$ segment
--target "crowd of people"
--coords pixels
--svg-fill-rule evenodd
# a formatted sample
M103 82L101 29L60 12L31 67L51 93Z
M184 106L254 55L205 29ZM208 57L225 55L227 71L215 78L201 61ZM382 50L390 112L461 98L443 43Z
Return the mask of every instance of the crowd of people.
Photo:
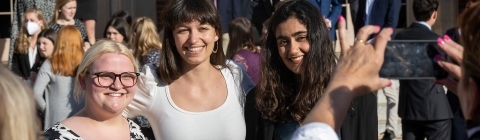
M35 7L23 9L14 46L10 70L3 65L0 69L0 105L0 139L17 139L21 140L48 139L214 139L262 140L279 139L365 140L378 139L376 91L400 85L399 93L389 94L389 120L382 139L395 139L397 104L399 115L402 119L402 138L407 140L422 139L480 139L480 95L480 76L478 40L480 5L478 0L471 0L459 19L458 26L442 37L431 30L438 16L439 0L413 0L413 12L417 21L404 30L394 34L398 19L399 7L393 2L359 1L360 5L355 27L356 37L352 47L347 37L346 20L338 11L339 0L332 0L327 3L317 0L257 1L271 6L266 19L259 19L258 15L242 16L245 12L233 8L234 18L225 18L225 0L172 0L164 7L160 21L164 27L158 29L153 20L147 17L133 18L127 11L119 11L113 14L104 29L102 39L95 39L95 20L80 9L93 1L56 0L52 11ZM442 69L451 75L444 79L428 80L422 79L396 81L379 77L379 71L382 66L386 45L389 40L437 40L435 47L440 53L431 59ZM341 49L339 57L335 53L336 30ZM224 33L228 33L228 46L224 48ZM376 12L371 6L387 5ZM229 3L244 5L242 0ZM459 106L455 111L451 106ZM81 16L77 17L77 8Z

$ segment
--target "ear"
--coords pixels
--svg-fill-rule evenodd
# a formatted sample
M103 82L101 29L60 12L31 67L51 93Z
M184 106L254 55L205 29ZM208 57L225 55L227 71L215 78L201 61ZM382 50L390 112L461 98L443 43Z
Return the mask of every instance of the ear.
M438 12L436 11L434 11L431 16L431 19L437 19L437 16Z
M219 36L221 35L221 33L217 33L217 31L214 39L216 40L214 41L218 41L219 40ZM219 34L220 34L220 35L219 35Z
M79 82L82 90L86 90L86 83L84 82L86 82L84 77L80 76L78 76L77 79Z

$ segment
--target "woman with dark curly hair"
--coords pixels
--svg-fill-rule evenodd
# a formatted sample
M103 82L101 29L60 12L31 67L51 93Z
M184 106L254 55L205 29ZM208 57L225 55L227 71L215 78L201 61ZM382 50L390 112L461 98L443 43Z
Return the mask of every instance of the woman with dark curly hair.
M271 18L265 47L262 52L260 81L254 91L252 90L247 96L245 111L245 116L247 127L247 139L290 139L294 131L301 126L301 121L303 121L325 90L336 65L337 57L332 46L332 42L329 36L328 29L319 11L307 1L291 1L286 3L277 10ZM354 130L344 132L347 135L352 135ZM363 99L356 102L364 103ZM370 119L377 121L376 117Z

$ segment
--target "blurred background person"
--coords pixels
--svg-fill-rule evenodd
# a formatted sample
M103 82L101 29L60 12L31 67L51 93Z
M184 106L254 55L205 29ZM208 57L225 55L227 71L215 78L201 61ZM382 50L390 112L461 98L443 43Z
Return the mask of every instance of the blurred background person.
M75 18L78 19L82 20L85 26L86 31L87 33L88 43L91 45L95 43L96 41L95 34L95 30L97 14L97 8L98 8L97 4L97 0L81 0L77 1L77 8L80 9L75 15Z
M113 18L108 21L104 31L104 37L115 42L120 43L127 44L129 40L129 36L131 35L129 29L130 31L130 26L126 21L121 18Z
M132 49L134 56L139 63L141 67L146 64L153 63L157 67L160 60L160 51L162 47L159 36L157 32L157 29L154 23L150 18L146 17L141 17L136 19L131 28L131 32L132 36L129 42L130 48Z
M73 25L80 31L82 38L82 40L84 43L85 50L89 48L91 45L90 41L89 43L87 32L84 23L79 19L74 18L75 15L77 10L77 1L75 0L57 0L54 12L54 14L49 24L49 28L51 28L55 30L56 31L60 30L61 27L67 25Z
M37 37L41 30L47 28L45 20L41 11L36 8L31 8L25 11L25 15L22 19L22 25L20 29L19 36L15 42L15 48L14 53L12 59L12 71L24 80L29 80L31 70L35 61L37 54Z
M256 84L258 84L260 73L260 47L256 46L254 42L254 34L255 30L254 30L253 26L249 20L245 18L236 18L230 22L228 30L229 38L233 38L229 42L226 53L226 58L231 59L238 64L242 65L246 70L247 74L251 77L253 82Z
M53 12L55 8L55 6L56 0L40 0L42 1L36 0L16 0L13 5L13 12L12 16L13 16L12 20L13 20L11 28L11 32L10 37L12 41L10 41L9 55L8 60L8 66L11 70L12 64L12 57L13 57L15 41L18 37L20 28L22 28L21 24L26 10L35 7L41 11L42 11L45 20L44 20L46 27L47 25L47 21L51 21L50 20L53 15Z
M3 66L0 66L0 80L0 90L0 139L5 140L36 140L41 139L41 133L38 120L36 116L35 102L32 96L33 93L31 89L25 82L21 80L17 77L7 68Z
M44 129L50 128L56 123L76 114L84 106L84 102L75 103L73 96L73 83L75 79L75 74L83 56L84 52L82 45L83 43L80 33L76 27L72 25L67 25L62 27L58 33L57 42L56 42L54 51L50 59L45 61L38 72L36 81L34 85L34 93L37 106L45 115L45 122Z
M57 37L57 33L52 29L47 29L43 30L39 33L37 42L38 52L36 59L31 71L30 78L29 78L33 87L36 78L38 72L44 61L48 59L53 53L55 44Z

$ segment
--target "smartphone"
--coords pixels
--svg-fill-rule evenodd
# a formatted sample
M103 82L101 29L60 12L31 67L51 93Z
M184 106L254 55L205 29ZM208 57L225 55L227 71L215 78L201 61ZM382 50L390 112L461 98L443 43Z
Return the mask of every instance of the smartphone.
M384 61L380 70L380 77L391 79L398 79L402 80L411 79L443 79L448 77L448 73L444 70L435 62L434 57L438 54L447 60L447 55L439 49L436 40L393 40L388 42L385 50Z

